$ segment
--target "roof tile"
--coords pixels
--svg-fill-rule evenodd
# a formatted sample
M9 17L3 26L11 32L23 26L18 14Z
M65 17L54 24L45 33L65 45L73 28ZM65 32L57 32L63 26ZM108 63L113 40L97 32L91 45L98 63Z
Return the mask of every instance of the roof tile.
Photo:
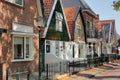
M75 17L77 13L79 8L77 7L73 7L69 8L64 8L64 10L67 22L69 31L72 39L72 33L73 29L72 31L73 27L73 22Z
M43 0L44 8L46 18L47 20L49 16L54 2L54 0Z

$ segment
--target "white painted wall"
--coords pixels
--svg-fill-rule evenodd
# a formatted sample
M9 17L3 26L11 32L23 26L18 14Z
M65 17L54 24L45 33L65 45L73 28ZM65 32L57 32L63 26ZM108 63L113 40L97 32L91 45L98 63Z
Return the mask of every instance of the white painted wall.
M72 60L77 59L75 60L80 59L85 59L87 54L86 45L85 43L77 44L79 43L71 42L66 42L60 41L46 40L45 43L45 49L46 58L47 62L52 62L62 60ZM82 49L80 50L81 52L80 57L79 59L79 50L78 52L79 48L79 45L82 45ZM50 52L47 52L46 49L47 51L46 45L50 45ZM74 47L74 54L75 58L73 58L73 45Z
M73 46L71 42L65 42L65 49L66 59L68 60L72 58L73 54L72 53L73 51L72 46Z
M74 46L74 51L75 57L73 58L79 58L78 55L78 44L76 43L74 43L75 47Z

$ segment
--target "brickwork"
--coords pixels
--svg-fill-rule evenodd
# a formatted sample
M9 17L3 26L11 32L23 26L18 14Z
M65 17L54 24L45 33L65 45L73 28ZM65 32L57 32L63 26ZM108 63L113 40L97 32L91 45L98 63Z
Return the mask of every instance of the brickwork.
M54 2L54 0L43 0L44 8L46 18L47 20L49 16Z
M39 40L38 35L38 30L37 25L35 21L35 19L37 16L37 11L36 0L23 0L24 2L24 6L22 7L19 6L5 1L3 0L1 0L0 3L0 27L3 28L7 29L7 33L4 33L0 34L0 44L1 48L0 51L1 49L0 58L0 62L6 62L7 66L7 68L14 69L18 68L19 67L31 67L32 72L33 71L38 69L38 45L39 47L38 43L39 45L38 38ZM18 62L12 62L13 54L13 47L12 49L13 43L13 37L12 39L13 35L11 33L12 28L12 24L13 22L34 27L34 30L35 36L33 37L34 41L34 60L32 61L26 61L22 62L24 61Z
M87 20L91 22L93 22L94 26L95 25L96 17L92 15L87 13L88 12L83 12L83 15L86 22ZM90 27L92 27L91 25Z
M73 33L75 33L74 37L74 41L79 41L77 42L81 41L85 41L84 29L82 21L80 14L79 14L76 20L75 25L80 24L81 29L81 33L79 34L81 34L79 38L78 33L77 29L78 31L78 26L75 27L75 32Z

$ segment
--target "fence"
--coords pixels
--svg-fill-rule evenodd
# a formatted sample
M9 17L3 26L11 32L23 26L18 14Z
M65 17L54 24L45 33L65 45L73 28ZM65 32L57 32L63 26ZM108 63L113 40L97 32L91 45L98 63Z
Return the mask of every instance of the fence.
M92 58L93 59L89 58L85 60L72 61L68 62L70 61L55 63L45 64L45 69L42 74L42 76L43 80L53 79L51 78L55 77L55 75L61 75L65 73L74 74L80 71L88 69L102 65L104 64L102 63L109 63L107 62L112 61L116 59L115 55L110 56L112 57L106 57Z
M45 69L42 73L42 76L43 80L46 80L54 78L56 75L62 75L60 74L68 73L68 62L65 61L65 62L52 63L48 64L45 65Z
M29 68L24 67L24 68L21 69L21 68L14 69L10 71L11 70L7 69L7 73L6 80L30 80L30 72Z
M60 62L56 63L45 64L44 71L43 69L42 76L42 80L51 80L57 75L61 75L66 73L71 74L77 73L77 72L88 69L102 65L104 64L102 63L109 63L107 62L112 61L116 59L117 57L114 55L109 56L111 57L107 57L103 56L105 57L95 58L89 58L85 60L69 61ZM10 71L11 70L7 69L7 75L6 80L30 80L31 73L29 69L29 68L24 67L24 68L21 69L21 68L14 69Z

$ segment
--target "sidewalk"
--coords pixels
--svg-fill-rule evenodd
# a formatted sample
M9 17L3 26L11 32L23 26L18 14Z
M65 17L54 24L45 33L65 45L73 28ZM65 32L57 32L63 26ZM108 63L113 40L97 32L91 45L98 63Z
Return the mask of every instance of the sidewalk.
M80 72L76 74L72 75L69 77L62 79L60 80L120 80L120 65L118 61L117 62L109 63L110 64L105 64L102 66L101 66L87 70Z
M120 65L116 66L118 65L114 65L113 69L111 69L101 74L96 75L93 79L94 80L120 80Z

